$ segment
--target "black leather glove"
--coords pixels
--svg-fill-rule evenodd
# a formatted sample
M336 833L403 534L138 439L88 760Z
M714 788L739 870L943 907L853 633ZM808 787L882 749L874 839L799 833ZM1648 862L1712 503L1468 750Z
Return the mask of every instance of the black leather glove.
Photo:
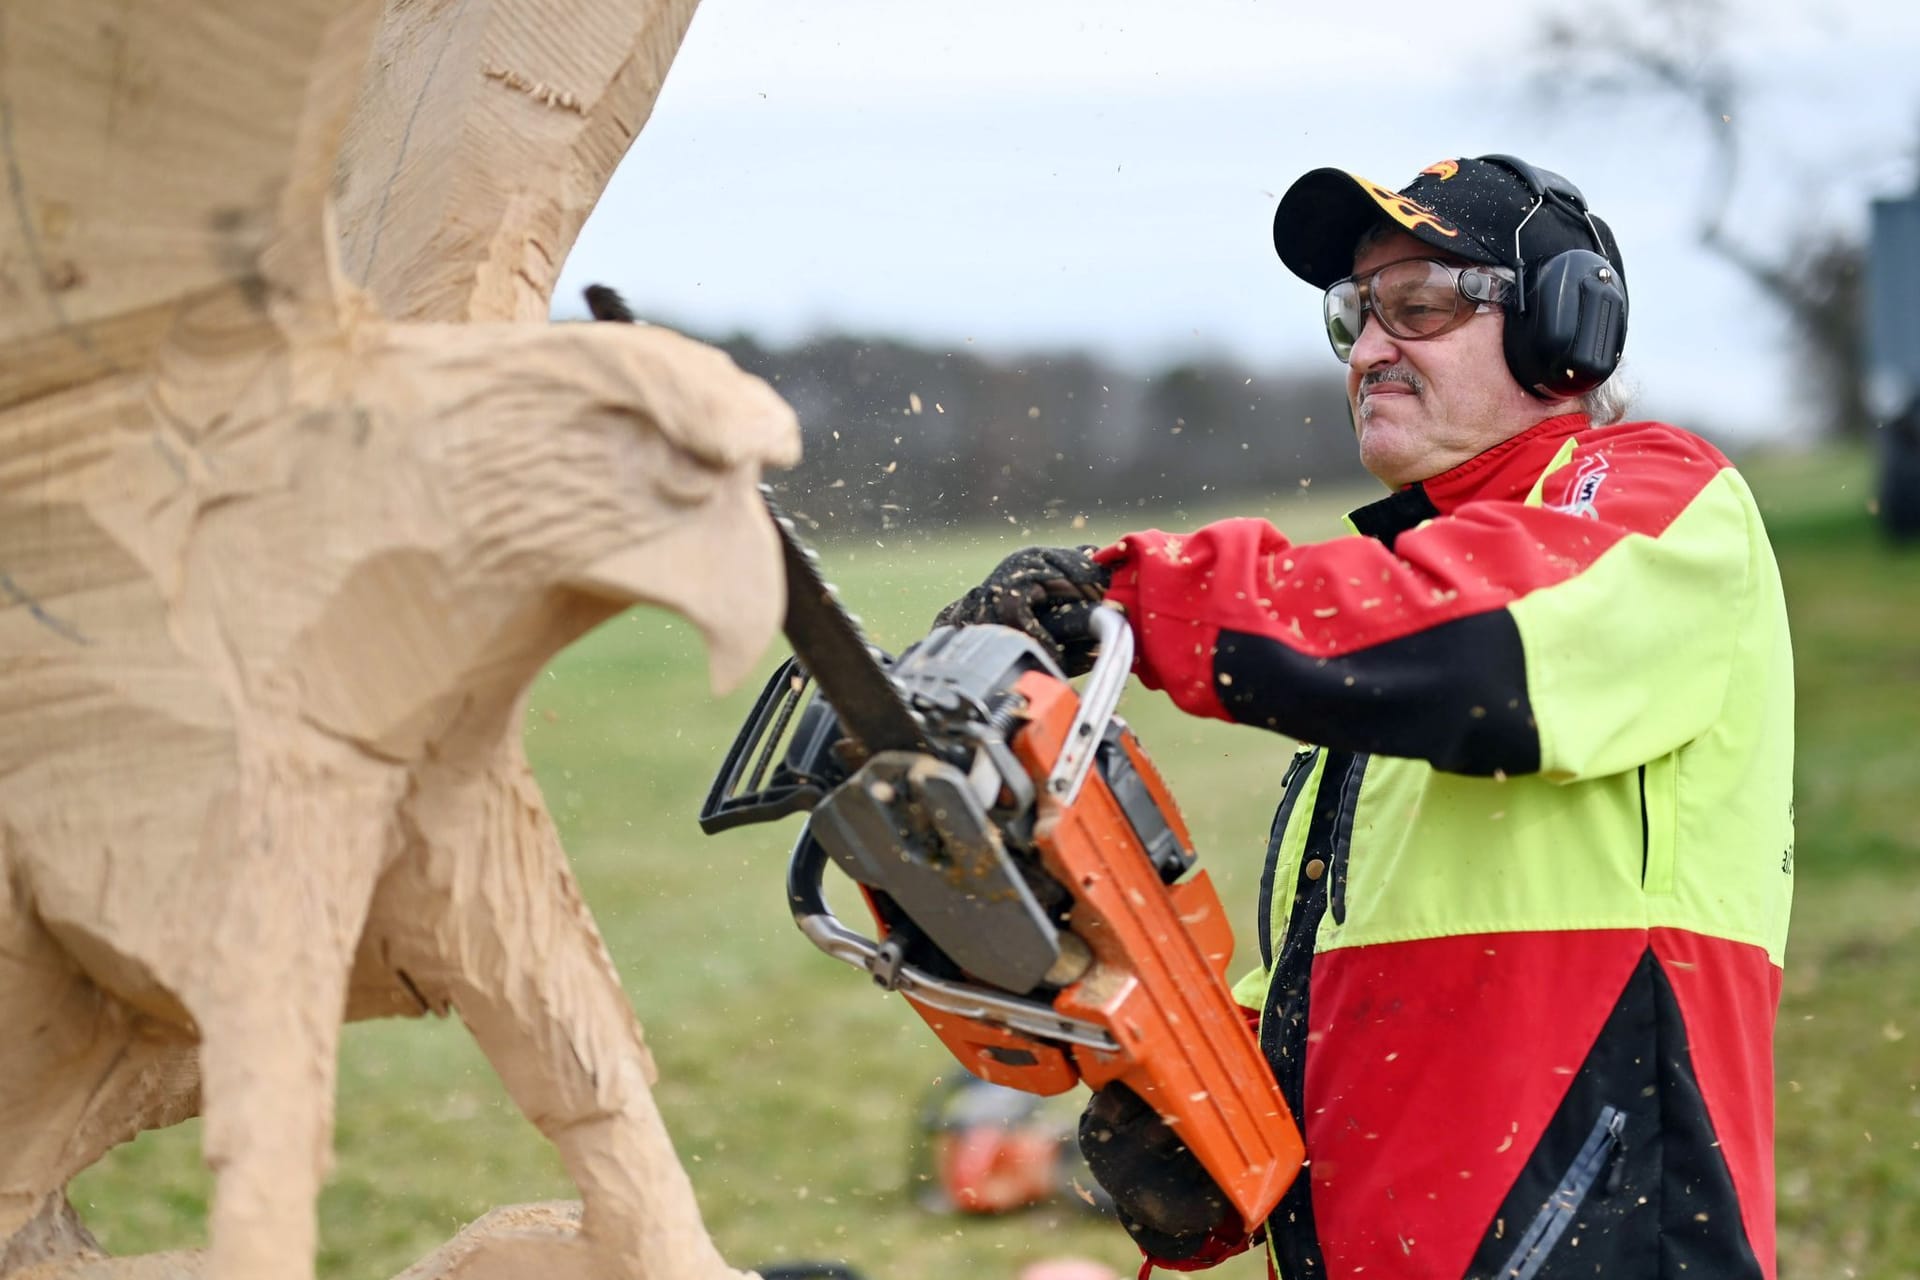
M1150 1257L1174 1262L1190 1258L1226 1232L1242 1228L1236 1211L1190 1150L1139 1096L1117 1082L1097 1091L1082 1114L1078 1133L1082 1155L1096 1180L1111 1196L1124 1229Z
M999 624L1019 629L1043 644L1069 676L1082 674L1091 667L1096 644L1090 625L1090 610L1104 598L1111 573L1092 559L1095 546L1076 547L1027 547L1006 557L982 583L938 613L934 625Z

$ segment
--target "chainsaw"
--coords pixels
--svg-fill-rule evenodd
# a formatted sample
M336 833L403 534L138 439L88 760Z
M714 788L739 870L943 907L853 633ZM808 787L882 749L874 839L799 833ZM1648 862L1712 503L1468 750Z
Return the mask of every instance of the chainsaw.
M797 927L815 946L903 996L965 1068L986 1081L1042 1095L1119 1083L1142 1097L1186 1143L1252 1231L1272 1210L1303 1163L1302 1139L1224 977L1233 944L1231 928L1167 786L1116 709L1132 665L1133 633L1119 612L1102 606L1091 614L1099 654L1078 693L1042 644L1003 626L939 627L895 658L869 644L793 528L768 497L782 543L789 592L784 629L795 653L770 678L727 754L699 817L707 833L807 813L789 861L786 890ZM875 938L852 929L829 908L822 881L829 862L857 883L874 920Z

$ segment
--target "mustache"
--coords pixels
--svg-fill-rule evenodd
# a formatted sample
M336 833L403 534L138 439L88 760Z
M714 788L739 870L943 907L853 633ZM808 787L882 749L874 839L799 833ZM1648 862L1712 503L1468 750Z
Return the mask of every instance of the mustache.
M1370 371L1363 376L1358 389L1359 398L1364 399L1373 388L1383 383L1396 382L1405 384L1409 389L1417 394L1424 390L1424 383L1412 370L1396 367L1383 369Z

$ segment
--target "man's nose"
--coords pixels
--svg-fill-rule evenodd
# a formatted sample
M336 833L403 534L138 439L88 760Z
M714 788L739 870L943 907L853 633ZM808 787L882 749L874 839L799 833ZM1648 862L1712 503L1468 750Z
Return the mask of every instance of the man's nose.
M1363 315L1361 329L1349 356L1350 367L1363 371L1391 364L1399 358L1399 350L1393 338L1370 312Z

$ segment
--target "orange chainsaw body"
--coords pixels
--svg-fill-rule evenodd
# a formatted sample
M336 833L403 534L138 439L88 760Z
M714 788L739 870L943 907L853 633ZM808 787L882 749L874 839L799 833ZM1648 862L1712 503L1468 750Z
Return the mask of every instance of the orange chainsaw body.
M1232 931L1210 879L1201 871L1170 887L1162 882L1131 822L1097 768L1067 806L1042 793L1033 839L1046 871L1068 889L1074 901L1067 924L1092 952L1093 964L1054 996L1055 1012L1103 1027L1119 1045L1118 1051L1052 1043L907 999L967 1069L991 1082L1042 1095L1061 1093L1081 1080L1096 1089L1116 1080L1134 1091L1174 1128L1253 1230L1271 1212L1303 1164L1301 1136L1250 1028L1228 989L1226 973L1233 945ZM1061 752L1080 699L1070 684L1044 673L1028 671L1014 686L1027 702L1025 721L1009 740L1014 756L1036 783L1044 783ZM1121 730L1121 746L1184 847L1192 844L1171 795L1130 730Z

